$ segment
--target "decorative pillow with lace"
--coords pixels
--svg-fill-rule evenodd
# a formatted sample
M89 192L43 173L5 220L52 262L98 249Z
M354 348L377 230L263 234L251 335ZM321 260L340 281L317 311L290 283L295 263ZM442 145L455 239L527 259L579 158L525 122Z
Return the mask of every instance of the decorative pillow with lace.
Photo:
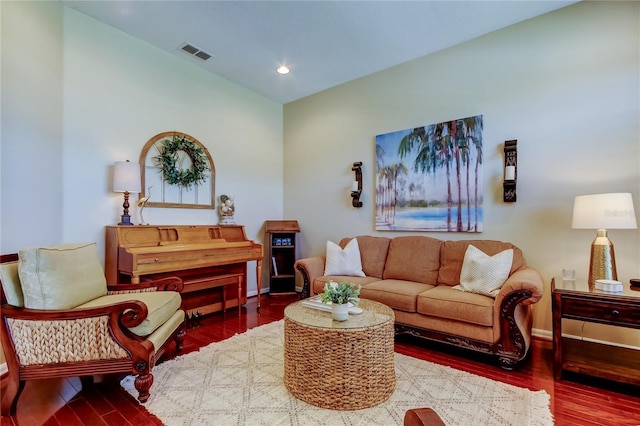
M505 250L492 256L488 255L472 245L469 245L465 253L460 278L460 284L452 288L463 291L476 293L491 297L495 297L508 277L510 272L513 260L513 249Z

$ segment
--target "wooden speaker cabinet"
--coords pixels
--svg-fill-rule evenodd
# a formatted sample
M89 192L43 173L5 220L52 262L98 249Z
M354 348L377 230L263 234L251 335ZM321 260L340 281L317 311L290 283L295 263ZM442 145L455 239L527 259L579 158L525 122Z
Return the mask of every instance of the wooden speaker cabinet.
M266 244L268 248L268 256L267 260L269 267L269 289L270 295L275 295L294 294L296 291L296 285L294 265L296 260L296 256L297 234L300 230L297 220L284 220L280 221L270 220L266 222Z

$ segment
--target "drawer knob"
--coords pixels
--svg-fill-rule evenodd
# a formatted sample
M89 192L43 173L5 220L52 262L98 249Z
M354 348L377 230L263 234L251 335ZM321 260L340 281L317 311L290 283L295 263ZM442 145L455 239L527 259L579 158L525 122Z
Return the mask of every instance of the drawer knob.
M613 315L618 316L620 313L620 311L615 309L612 312Z

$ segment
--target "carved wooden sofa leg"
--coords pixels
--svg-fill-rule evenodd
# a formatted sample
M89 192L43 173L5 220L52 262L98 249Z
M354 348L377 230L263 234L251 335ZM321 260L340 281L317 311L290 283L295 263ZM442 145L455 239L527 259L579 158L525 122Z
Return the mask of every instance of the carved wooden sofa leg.
M134 381L134 385L138 393L138 399L141 403L145 403L149 399L150 395L149 391L153 383L154 379L152 374L147 371L146 373L142 373L137 376Z
M176 345L176 351L180 353L183 347L184 341L186 334L186 326L181 326L180 330L176 335L175 339Z

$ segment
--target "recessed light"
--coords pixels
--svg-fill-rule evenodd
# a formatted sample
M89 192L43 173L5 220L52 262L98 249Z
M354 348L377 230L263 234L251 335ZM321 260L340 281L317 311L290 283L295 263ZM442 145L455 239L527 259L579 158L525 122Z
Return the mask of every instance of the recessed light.
M276 70L279 74L284 75L289 73L290 71L290 69L284 65L280 65Z

